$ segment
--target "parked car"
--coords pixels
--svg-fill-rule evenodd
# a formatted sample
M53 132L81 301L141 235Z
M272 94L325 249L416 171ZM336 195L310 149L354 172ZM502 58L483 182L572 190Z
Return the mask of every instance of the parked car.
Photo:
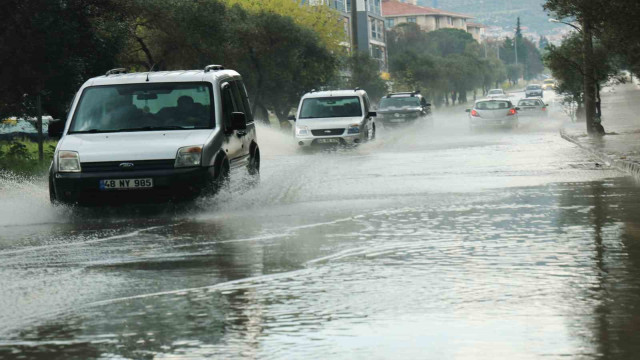
M491 99L494 98L506 98L507 96L503 89L492 89L488 91L487 96L487 97Z
M556 81L553 79L547 79L543 81L542 88L544 90L553 90L557 88Z
M294 137L299 146L304 147L330 145L355 145L375 138L376 129L375 118L378 114L371 110L369 98L364 90L356 89L354 90L312 91L302 96L296 115L289 118L295 122L294 131Z
M379 121L381 119L385 127L415 122L416 121L425 121L432 125L431 110L431 104L427 102L425 98L417 91L412 92L406 92L392 93L387 95L380 100L377 112Z
M530 84L532 85L528 85L525 89L525 97L529 98L530 97L543 97L543 91L542 87L538 84Z
M241 176L248 181L258 180L260 166L260 153L247 93L240 74L217 65L210 65L201 70L142 73L124 73L124 69L113 69L103 76L90 79L82 85L72 105L61 139L56 148L49 175L50 200L55 203L76 204L102 204L114 201L168 201L194 198L203 193L214 193L230 180L231 174L246 170L250 176Z
M474 104L473 108L465 110L469 115L469 126L472 131L479 128L495 127L510 128L518 128L518 117L517 108L513 106L510 100L506 99L491 99L489 100L477 100Z
M542 99L537 97L535 98L526 98L519 100L517 107L518 107L518 113L519 117L547 117L548 113L547 109L548 105L544 103Z

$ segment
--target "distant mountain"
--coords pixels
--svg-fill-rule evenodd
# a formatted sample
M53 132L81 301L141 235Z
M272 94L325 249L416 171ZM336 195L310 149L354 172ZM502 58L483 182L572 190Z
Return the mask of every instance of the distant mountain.
M482 23L489 26L498 26L507 29L513 29L516 25L516 19L519 15L521 19L522 26L528 27L530 31L542 34L549 33L559 25L547 22L549 18L542 7L546 0L418 0L419 5L434 7L445 10L471 15L475 17L474 21Z

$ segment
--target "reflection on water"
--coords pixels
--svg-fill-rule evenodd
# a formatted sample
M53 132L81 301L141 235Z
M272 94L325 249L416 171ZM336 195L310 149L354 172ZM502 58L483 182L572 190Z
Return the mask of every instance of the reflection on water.
M34 182L20 185L37 193L21 202L23 191L0 189L0 203L17 207L14 212L1 208L8 220L0 226L0 358L317 358L422 358L426 353L435 358L632 358L638 353L640 286L640 188L609 170L588 165L593 161L560 139L548 123L540 126L539 132L492 133L475 135L464 133L467 124L453 119L433 130L410 128L380 134L379 140L352 150L299 155L276 133L264 132L265 150L261 185L251 189L234 189L215 198L177 206L75 210L61 213L47 205L46 193ZM32 217L12 225L32 207L37 207Z
M147 259L120 258L91 265L84 276L117 276L122 293L111 300L91 302L8 337L0 347L0 357L10 358L19 352L27 358L46 358L52 352L88 358L113 354L128 358L161 357L188 358L213 356L243 358L346 358L353 356L416 357L428 352L442 357L483 358L521 358L542 357L633 358L639 349L640 258L639 233L640 193L636 185L624 179L582 183L561 183L541 187L515 188L506 193L489 192L472 196L447 194L403 201L348 218L339 223L325 222L286 233L232 241L244 237L237 227L243 214L224 215L224 220L209 217L151 230L127 246L156 248L156 254L146 252ZM164 288L177 289L154 293L150 282L164 282ZM131 291L144 284L148 291ZM409 347L397 347L398 343L413 344Z

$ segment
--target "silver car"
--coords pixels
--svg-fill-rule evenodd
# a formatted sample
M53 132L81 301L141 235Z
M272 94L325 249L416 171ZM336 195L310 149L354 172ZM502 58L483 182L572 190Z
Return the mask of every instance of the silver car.
M479 100L475 102L473 108L465 110L469 115L469 124L471 131L479 128L494 127L509 128L513 129L518 127L518 115L517 108L513 106L510 100L506 99L492 99L488 100Z
M544 117L548 117L548 104L545 104L542 99L535 97L537 98L526 98L519 100L517 107L518 115L521 117L534 117L539 118Z

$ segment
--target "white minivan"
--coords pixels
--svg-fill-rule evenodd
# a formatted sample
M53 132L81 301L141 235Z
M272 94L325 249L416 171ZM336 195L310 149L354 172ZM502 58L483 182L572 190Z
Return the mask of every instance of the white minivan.
M308 93L303 96L297 111L297 115L289 118L295 122L294 131L294 137L299 146L304 147L328 145L353 145L375 139L376 126L375 122L376 112L371 111L371 105L367 93L362 89L349 90L313 91Z
M90 79L80 88L73 102L50 169L49 180L50 200L55 203L78 204L143 201L168 201L195 197L202 193L214 193L230 179L230 174L246 169L249 175L242 178L254 181L259 176L260 154L249 99L240 74L217 65L210 65L201 70L155 72L145 73L125 73L123 69L110 70L106 75Z

